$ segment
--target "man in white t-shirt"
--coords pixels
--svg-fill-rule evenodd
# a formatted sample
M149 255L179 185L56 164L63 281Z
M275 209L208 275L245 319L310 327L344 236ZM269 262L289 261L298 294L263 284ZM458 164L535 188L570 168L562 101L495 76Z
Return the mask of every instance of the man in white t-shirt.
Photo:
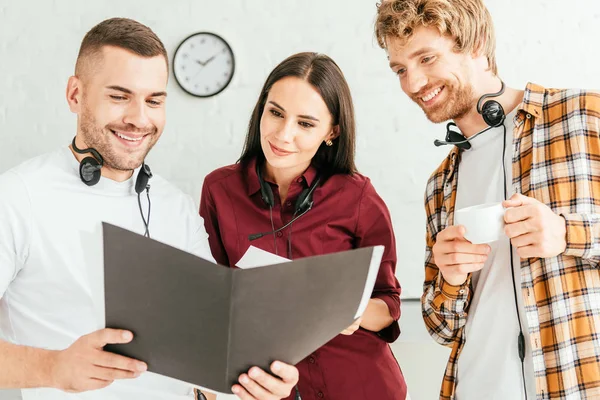
M192 199L160 177L151 175L143 162L164 129L168 59L163 44L149 28L129 19L114 18L98 24L83 39L74 75L68 80L67 99L70 109L78 115L76 136L71 146L33 159L0 175L0 338L0 389L18 389L22 399L91 399L114 400L145 399L191 399L198 395L188 384L147 372L145 363L103 351L103 346L110 343L126 343L132 340L132 332L104 328L104 296L102 282L101 222L106 221L212 260L203 224ZM273 376L254 366L232 389L242 400L279 399L288 396L298 379L296 367L277 362L272 365Z
M492 19L482 0L384 0L378 7L375 29L380 46L387 50L391 70L397 75L402 90L421 107L428 119L437 124L451 119L444 144L453 145L447 156L428 180L425 197L426 223L425 282L421 300L424 320L431 336L441 344L452 347L439 398L451 400L600 398L600 196L600 91L572 89L549 89L530 83L523 91L503 86L495 60L495 38ZM473 244L465 238L465 226L454 226L455 209L486 203L504 204L505 237L488 244Z

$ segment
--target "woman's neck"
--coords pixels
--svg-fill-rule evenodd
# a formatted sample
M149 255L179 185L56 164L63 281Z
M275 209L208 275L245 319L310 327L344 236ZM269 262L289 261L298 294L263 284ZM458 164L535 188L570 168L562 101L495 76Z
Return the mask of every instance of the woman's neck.
M278 186L281 203L285 202L291 184L295 179L306 171L310 165L310 163L305 164L288 168L275 168L265 161L264 175L266 179L271 181Z

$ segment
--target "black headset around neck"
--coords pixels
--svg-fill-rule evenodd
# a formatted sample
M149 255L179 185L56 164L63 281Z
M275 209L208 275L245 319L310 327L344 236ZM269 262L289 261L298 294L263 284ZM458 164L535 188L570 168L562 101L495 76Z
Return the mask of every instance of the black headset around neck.
M270 211L270 217L272 230L271 231L252 234L248 236L248 240L251 241L258 239L266 235L273 235L275 250L277 254L277 244L275 238L275 234L283 230L311 210L314 204L313 196L314 192L321 182L321 177L318 175L311 184L310 187L304 189L296 199L293 217L288 223L277 229L275 229L272 215L272 211L274 206L274 198L272 190L269 183L264 180L261 172L260 163L257 162L256 171L260 187L261 198ZM288 237L288 257L291 258L291 231Z
M303 190L298 197L296 201L294 215L304 213L311 209L314 203L313 196L314 191L320 182L320 178L318 175L309 187ZM270 184L263 179L259 164L257 163L256 171L258 178L260 187L261 197L265 204L270 208L274 207L274 196Z
M456 128L456 124L453 122L449 122L446 126L446 136L444 141L436 140L434 141L434 145L438 147L445 145L454 145L461 149L467 150L471 148L470 140L493 128L501 126L504 122L506 117L505 112L501 104L495 100L485 100L489 98L501 96L505 90L505 85L503 81L501 81L501 89L495 93L485 94L481 96L477 103L477 111L482 117L488 127L467 139L459 132L451 128Z
M100 153L93 148L79 149L76 144L76 136L72 141L72 147L75 152L79 154L92 154L92 156L87 156L81 160L79 168L80 180L88 186L94 186L100 181L101 175L101 170L104 164L104 160ZM150 186L148 182L153 175L149 166L143 161L137 176L135 186L135 191L138 196L138 203L145 228L145 232L144 236L150 237L149 231L149 227L151 206L149 194ZM141 200L140 196L145 189L148 201L148 215L146 219L142 210Z

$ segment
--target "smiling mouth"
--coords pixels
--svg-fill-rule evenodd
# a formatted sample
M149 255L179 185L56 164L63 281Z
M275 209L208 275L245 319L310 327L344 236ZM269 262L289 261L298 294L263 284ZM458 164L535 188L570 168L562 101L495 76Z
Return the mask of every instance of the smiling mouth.
M126 133L110 129L111 132L116 136L121 139L134 143L142 141L148 134L146 134L137 137L126 134Z
M441 86L429 92L425 95L418 98L425 103L429 103L433 100L437 98L440 93L442 92L445 87L446 86Z
M295 153L281 149L269 142L271 149L276 155L289 155Z

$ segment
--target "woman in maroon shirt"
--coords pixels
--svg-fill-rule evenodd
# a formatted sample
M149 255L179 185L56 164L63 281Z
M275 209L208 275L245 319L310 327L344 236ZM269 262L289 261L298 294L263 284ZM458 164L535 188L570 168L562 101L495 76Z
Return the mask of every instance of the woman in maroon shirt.
M234 267L251 244L264 250L293 259L383 244L385 250L372 296L362 318L297 365L300 375L298 390L303 400L405 400L406 386L399 366L388 345L399 336L400 287L395 277L396 255L395 239L388 209L368 178L358 173L354 163L355 141L355 126L353 104L349 88L339 67L327 56L314 53L300 53L286 59L271 72L265 83L251 117L243 153L238 163L218 169L207 176L203 186L200 213L204 220L212 253L218 263ZM261 232L270 232L285 226L282 230L262 236L251 242L249 236Z

